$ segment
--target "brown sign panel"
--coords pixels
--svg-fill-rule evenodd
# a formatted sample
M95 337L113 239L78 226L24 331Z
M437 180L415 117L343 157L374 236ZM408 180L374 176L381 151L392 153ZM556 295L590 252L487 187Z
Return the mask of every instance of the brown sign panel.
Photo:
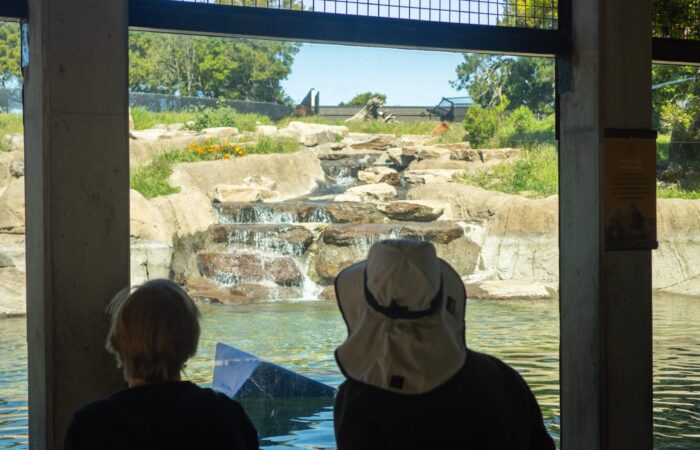
M604 140L603 169L603 202L605 250L649 250L658 248L656 224L656 141L654 132L640 132L617 130L609 130Z

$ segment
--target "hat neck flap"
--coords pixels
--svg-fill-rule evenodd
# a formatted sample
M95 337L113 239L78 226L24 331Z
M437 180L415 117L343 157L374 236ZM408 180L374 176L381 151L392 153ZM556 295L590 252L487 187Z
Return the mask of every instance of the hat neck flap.
M407 306L400 305L393 299L389 306L383 306L378 302L368 287L368 278L367 271L365 268L363 280L365 299L368 304L376 311L392 319L416 319L432 315L440 308L443 296L443 283L441 278L440 286L436 295L431 301L430 305L427 309L417 311L409 310Z

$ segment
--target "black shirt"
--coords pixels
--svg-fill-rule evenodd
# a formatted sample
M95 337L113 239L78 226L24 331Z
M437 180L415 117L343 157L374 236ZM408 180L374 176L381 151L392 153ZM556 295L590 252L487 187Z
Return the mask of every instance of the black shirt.
M487 450L552 450L556 447L545 429L539 407L527 384L516 371L494 357L468 350L465 366L447 382L430 392L418 395L407 395L394 393L349 379L340 386L334 409L335 430L338 450L451 450L464 449Z
M258 450L258 440L256 431L242 408L238 403L222 394L200 387L190 382L183 381L152 384L123 390L106 399L93 402L79 409L74 415L66 434L64 450L102 449L106 450L143 449L155 450L200 449Z

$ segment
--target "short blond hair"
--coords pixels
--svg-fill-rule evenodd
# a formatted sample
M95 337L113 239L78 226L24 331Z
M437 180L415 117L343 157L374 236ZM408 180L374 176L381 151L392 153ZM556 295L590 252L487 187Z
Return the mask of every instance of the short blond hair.
M143 284L130 293L128 289L123 290L113 298L108 307L108 312L111 316L111 325L106 344L106 349L117 356L118 367L123 367L126 378L138 378L150 383L177 380L187 360L196 353L200 333L199 313L193 301L181 287L171 281L164 279L156 279Z

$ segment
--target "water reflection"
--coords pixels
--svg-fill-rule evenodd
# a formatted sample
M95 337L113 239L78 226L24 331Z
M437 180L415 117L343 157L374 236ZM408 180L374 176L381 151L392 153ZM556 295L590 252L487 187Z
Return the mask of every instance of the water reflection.
M211 384L215 346L217 342L227 343L336 387L342 380L331 353L345 336L346 329L333 303L309 303L285 303L221 307L203 307L203 333L198 354L188 365L187 377L202 384ZM700 326L700 300L664 296L656 298L654 306L654 407L655 447L659 449L696 448L700 433ZM530 384L542 407L548 430L558 439L559 431L558 340L559 327L557 305L551 302L489 302L469 301L467 341L473 349L495 354L517 368ZM25 447L27 426L25 320L9 319L0 322L0 448ZM302 411L283 413L276 422L269 420L270 405L251 403L244 405L262 433L264 449L308 448L321 449L334 447L331 405L310 405Z

